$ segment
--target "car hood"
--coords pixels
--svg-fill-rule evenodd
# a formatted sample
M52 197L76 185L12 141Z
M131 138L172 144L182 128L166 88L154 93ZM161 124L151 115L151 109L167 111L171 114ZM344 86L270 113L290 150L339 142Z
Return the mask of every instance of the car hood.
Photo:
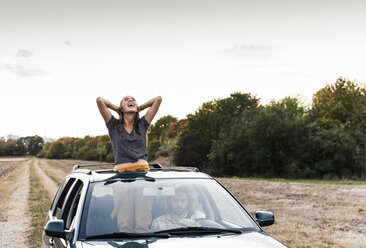
M200 248L204 247L217 248L221 248L225 247L230 248L245 248L243 247L252 248L285 248L287 247L264 233L258 232L249 232L251 233L236 234L200 236L178 237L173 237L165 239L158 239L154 238L145 240L133 240L115 241L111 240L107 241L86 241L82 242L82 247L85 248L99 247L108 248L114 247L123 248L169 248L173 247L180 248L178 247L187 248Z

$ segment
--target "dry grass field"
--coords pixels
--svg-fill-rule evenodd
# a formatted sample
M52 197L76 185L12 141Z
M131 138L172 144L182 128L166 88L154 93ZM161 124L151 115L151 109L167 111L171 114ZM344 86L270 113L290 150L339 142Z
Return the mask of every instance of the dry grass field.
M366 185L341 185L329 184L295 183L276 182L230 179L220 179L219 181L229 189L253 216L256 210L267 210L273 212L276 218L275 225L264 228L269 234L290 247L366 247Z
M252 215L258 210L272 211L276 217L276 223L272 226L263 228L269 234L290 247L348 247L357 248L366 247L366 185L351 185L287 182L273 182L261 180L247 180L219 178L218 180L233 193ZM73 165L91 163L86 161L68 160L49 160L33 158L0 158L0 247L40 247L40 237L46 214L53 195L62 179L70 172Z

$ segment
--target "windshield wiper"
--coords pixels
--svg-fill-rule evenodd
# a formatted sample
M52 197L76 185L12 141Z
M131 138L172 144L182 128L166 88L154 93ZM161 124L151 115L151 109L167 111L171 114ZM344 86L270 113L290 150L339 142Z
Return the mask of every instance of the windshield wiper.
M242 234L242 231L238 229L225 229L219 228L201 227L184 227L180 228L177 228L173 229L163 230L155 232L155 234L166 234L174 235L185 234L198 234L206 233L210 234L215 233L215 234L220 233L226 233L228 232L238 234Z
M168 238L171 236L167 233L132 233L120 232L116 232L114 233L104 234L89 236L85 238L88 239L100 239L107 238L105 239L112 238L140 238L153 237Z

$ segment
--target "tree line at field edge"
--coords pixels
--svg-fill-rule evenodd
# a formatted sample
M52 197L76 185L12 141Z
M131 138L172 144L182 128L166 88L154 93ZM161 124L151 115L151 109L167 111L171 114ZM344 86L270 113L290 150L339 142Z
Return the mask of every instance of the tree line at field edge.
M304 107L298 98L290 97L264 105L259 105L259 99L249 94L236 92L224 99L216 99L202 104L195 112L180 120L170 115L164 116L151 125L148 134L148 145L149 161L164 158L174 165L194 166L215 176L264 177L342 179L362 179L366 174L366 87L341 77L334 84L325 86L314 94L311 107ZM0 141L0 155L19 155L30 154L45 158L64 159L76 159L113 162L113 152L108 134L94 137L88 135L83 138L64 137L53 142L44 144L42 139L38 136L25 137L15 141Z

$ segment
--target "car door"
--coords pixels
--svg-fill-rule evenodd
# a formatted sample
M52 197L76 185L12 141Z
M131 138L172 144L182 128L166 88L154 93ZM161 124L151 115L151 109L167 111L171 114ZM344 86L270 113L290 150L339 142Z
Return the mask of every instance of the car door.
M74 226L73 220L74 221L81 194L83 187L83 182L80 180L74 178L70 178L62 191L59 196L54 203L55 205L53 209L51 219L54 220L64 220L64 229L72 233ZM67 247L69 241L65 240L61 238L50 238L49 242L49 246L58 248Z
M50 220L55 220L60 218L62 207L70 189L74 183L76 179L67 177L62 181L60 186L54 198L52 203L45 223L46 223ZM43 235L42 239L43 243L43 247L53 247L54 242L52 237L47 236L43 231Z

